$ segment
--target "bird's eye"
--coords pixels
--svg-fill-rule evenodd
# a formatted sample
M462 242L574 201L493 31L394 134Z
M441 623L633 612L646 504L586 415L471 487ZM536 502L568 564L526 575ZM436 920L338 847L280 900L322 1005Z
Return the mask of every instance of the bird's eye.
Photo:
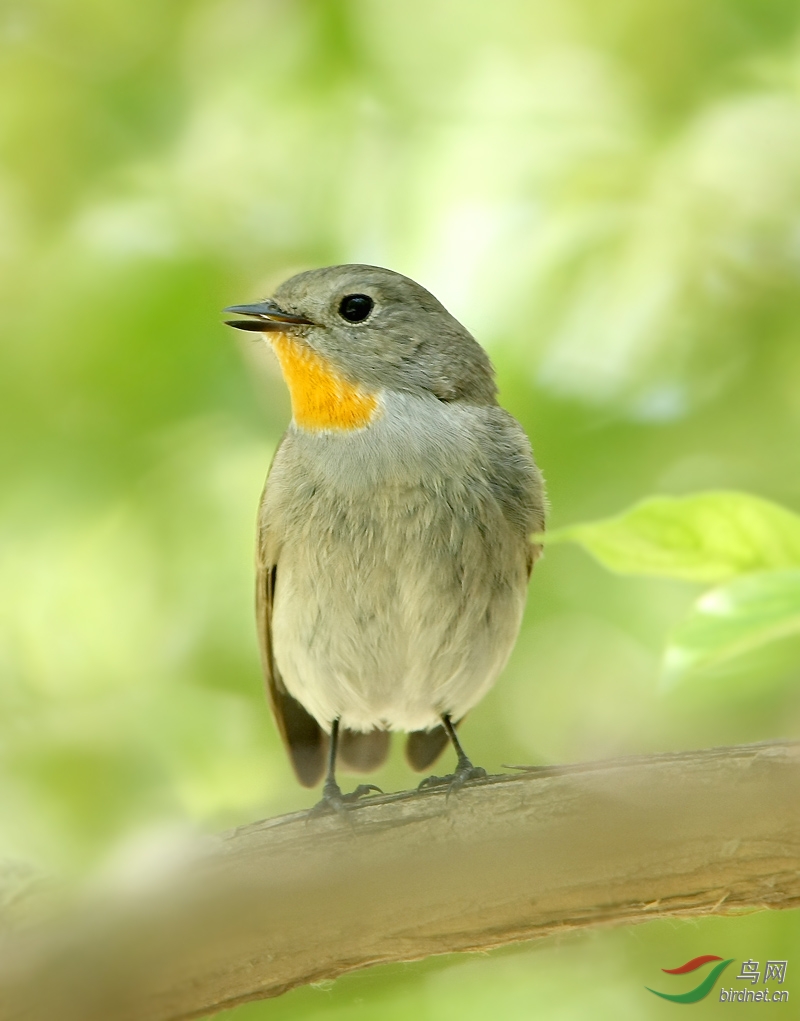
M346 320L353 323L363 321L368 317L374 306L373 300L369 295L363 294L351 294L345 296L340 303L338 311L341 316Z

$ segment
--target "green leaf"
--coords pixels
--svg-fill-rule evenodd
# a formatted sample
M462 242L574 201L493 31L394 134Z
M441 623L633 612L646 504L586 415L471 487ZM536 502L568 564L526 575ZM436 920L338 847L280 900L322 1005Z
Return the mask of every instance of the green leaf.
M535 537L547 543L578 542L608 568L621 573L654 575L710 583L720 583L741 574L764 570L800 567L800 516L779 505L746 493L727 491L712 491L685 497L658 497L645 500L617 517L563 528Z
M663 679L666 684L678 683L690 674L710 671L728 664L735 659L781 639L800 634L800 569L758 573L737 579L725 586L712 589L698 600L691 614L675 631L664 656Z

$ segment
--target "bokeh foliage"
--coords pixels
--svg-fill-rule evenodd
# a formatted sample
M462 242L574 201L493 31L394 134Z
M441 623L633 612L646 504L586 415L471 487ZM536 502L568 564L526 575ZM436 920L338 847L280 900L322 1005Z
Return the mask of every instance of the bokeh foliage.
M527 428L549 483L553 527L612 515L648 495L737 488L800 511L800 11L793 0L494 0L407 0L402 4L316 0L0 0L0 856L79 874L171 845L185 827L219 827L311 803L290 775L263 701L251 615L253 517L264 474L289 411L285 391L267 352L219 326L219 308L265 295L272 284L299 268L352 260L388 265L422 281L487 345L498 368L502 400ZM467 748L486 767L796 736L800 726L796 643L665 692L656 684L664 643L702 590L690 581L616 577L567 545L551 548L535 572L523 633L503 679L463 727ZM603 935L466 965L457 1017L484 1017L489 1002L508 1017L655 1017L669 1008L642 989L658 970L702 953L786 958L800 968L796 917L791 915ZM358 998L386 1015L455 1016L449 965L390 970L240 1011L236 1017L351 1016ZM394 789L411 780L398 755L376 781ZM562 990L587 975L585 992Z
M576 541L606 566L621 573L717 583L717 587L701 595L691 613L678 626L664 652L662 676L666 683L680 682L723 669L747 668L746 657L752 653L777 653L785 679L789 680L797 657L797 643L780 649L779 642L800 636L800 516L772 502L741 492L709 491L682 497L651 497L613 518L549 530L536 538L546 545ZM762 659L758 673L763 676L765 663Z

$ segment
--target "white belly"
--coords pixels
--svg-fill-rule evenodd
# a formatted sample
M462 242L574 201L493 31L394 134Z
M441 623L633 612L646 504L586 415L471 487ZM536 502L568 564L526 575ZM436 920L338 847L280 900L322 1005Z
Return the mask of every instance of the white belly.
M272 622L274 657L286 688L327 730L336 717L351 730L369 730L377 726L406 731L435 727L444 712L459 720L488 691L506 662L519 629L527 585L527 536L509 522L464 431L453 430L452 445L414 449L405 435L397 448L390 424L358 444L333 437L327 443L301 437L275 460L264 509L279 544ZM423 423L424 437L436 431Z
M282 557L278 571L273 616L273 638L276 662L288 690L326 729L335 717L352 730L369 730L376 726L408 731L432 727L446 711L458 720L484 696L504 666L518 631L524 603L524 569L498 583L476 530L462 527L455 554L444 544L427 541L413 522L396 520L380 535L352 532L348 540L332 541Z

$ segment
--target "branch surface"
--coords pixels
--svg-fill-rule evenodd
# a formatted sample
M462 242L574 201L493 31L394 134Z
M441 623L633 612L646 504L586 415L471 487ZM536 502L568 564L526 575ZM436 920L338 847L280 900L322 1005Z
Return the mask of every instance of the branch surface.
M260 822L198 844L193 857L142 885L95 894L36 921L6 923L0 944L0 1021L74 1021L172 1021L206 1015L249 999L276 996L292 988L383 962L408 961L456 951L481 950L579 927L800 905L800 742L780 742L529 770L474 783L448 800L443 792L405 793L369 799L340 817L298 813Z

